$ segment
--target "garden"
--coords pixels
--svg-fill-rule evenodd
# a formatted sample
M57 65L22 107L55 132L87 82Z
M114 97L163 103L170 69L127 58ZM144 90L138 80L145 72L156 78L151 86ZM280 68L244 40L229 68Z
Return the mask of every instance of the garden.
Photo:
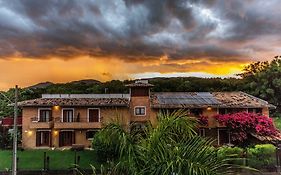
M145 127L134 127L130 130L123 127L118 122L109 124L99 131L94 137L92 145L93 150L74 151L70 150L26 150L18 151L18 170L41 170L46 168L46 158L49 158L47 169L52 170L68 170L76 168L81 169L90 169L97 174L160 174L224 174L245 171L259 171L271 172L276 171L276 147L272 144L258 144L253 142L251 133L261 136L277 136L279 132L275 128L270 118L266 118L260 114L246 113L239 113L214 116L219 122L227 127L232 134L231 141L234 145L219 147L214 147L214 139L200 137L197 133L198 122L195 118L191 118L187 112L183 110L179 110L171 113L167 112L162 112L158 114L158 119L159 123L156 127L152 127L150 123L146 123ZM6 171L11 168L12 150L0 150L0 171ZM203 120L198 124L203 126L207 122Z

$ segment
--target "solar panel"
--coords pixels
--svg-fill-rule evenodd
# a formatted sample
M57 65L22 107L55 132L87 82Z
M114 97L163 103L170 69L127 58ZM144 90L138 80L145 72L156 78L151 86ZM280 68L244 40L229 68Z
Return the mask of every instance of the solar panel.
M207 92L201 92L197 93L165 93L157 94L157 97L160 104L173 105L180 105L178 104L187 105L215 105L220 104L213 96L211 93Z

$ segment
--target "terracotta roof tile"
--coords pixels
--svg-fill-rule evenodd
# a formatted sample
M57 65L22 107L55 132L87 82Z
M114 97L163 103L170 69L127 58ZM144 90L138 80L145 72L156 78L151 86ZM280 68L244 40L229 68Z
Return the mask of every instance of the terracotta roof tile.
M37 98L39 99L28 100L20 102L19 101L19 106L57 106L55 105L62 106L128 106L129 102L129 99L127 98Z

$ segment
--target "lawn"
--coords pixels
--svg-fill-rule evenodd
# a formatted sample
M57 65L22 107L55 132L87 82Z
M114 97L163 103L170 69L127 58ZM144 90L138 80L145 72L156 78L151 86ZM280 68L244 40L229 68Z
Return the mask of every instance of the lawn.
M39 170L43 169L43 167L44 161L43 163L44 152L48 153L47 154L50 158L50 169L53 170L69 169L69 168L73 167L74 163L75 151L65 150L25 150L23 151L18 151L18 157L19 159L18 164L18 168L21 170ZM96 160L95 160L93 151L84 150L86 151L81 151L77 152L77 156L80 156L80 161L78 165L82 168L85 169L91 169L90 164L96 166L97 166ZM0 150L0 171L6 170L11 168L12 152L11 150Z

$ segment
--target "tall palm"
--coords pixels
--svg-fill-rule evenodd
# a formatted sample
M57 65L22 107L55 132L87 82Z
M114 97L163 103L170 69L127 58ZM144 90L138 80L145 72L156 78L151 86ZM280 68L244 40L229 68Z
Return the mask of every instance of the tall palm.
M228 169L225 161L217 158L216 150L211 147L212 141L198 137L194 129L197 123L194 118L190 118L186 112L181 110L170 113L168 112L160 112L158 115L158 125L154 128L149 124L144 133L146 133L141 135L138 133L127 131L117 124L110 124L100 131L99 135L103 135L105 139L104 141L109 144L115 142L115 149L118 154L118 158L115 161L115 165L111 172L115 174L134 174L139 175L154 174L181 175L179 174L190 175L226 174Z

